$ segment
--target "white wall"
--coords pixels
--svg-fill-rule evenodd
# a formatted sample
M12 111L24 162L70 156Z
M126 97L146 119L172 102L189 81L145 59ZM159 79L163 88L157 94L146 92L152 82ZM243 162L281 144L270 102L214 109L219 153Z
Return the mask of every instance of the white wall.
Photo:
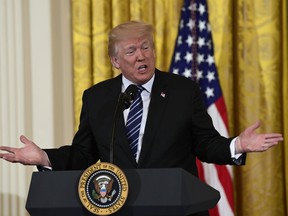
M18 136L25 134L42 148L50 148L70 143L73 135L72 72L71 31L70 0L0 0L0 145L7 145L15 147L23 147ZM25 209L26 201L31 175L35 167L27 167L17 164L12 164L0 159L0 216L17 216L28 215Z

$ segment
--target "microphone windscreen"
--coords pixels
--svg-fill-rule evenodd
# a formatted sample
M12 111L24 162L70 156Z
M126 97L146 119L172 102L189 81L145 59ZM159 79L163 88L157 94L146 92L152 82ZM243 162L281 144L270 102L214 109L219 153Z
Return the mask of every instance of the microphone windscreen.
M125 91L124 94L126 94L130 96L130 100L134 100L135 97L138 91L138 87L136 85L132 84L128 86Z
M131 101L133 101L135 97L136 96L138 91L138 87L136 85L132 84L128 86L122 96L122 100L123 110L129 108L131 104Z

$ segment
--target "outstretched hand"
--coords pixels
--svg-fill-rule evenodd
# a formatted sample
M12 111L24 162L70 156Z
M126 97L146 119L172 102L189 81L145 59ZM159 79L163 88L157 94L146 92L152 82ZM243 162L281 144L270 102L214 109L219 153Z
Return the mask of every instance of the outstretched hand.
M16 148L5 146L0 146L0 153L0 158L2 158L7 161L14 163L20 163L24 165L34 165L47 166L51 166L49 162L49 160L45 152L34 143L23 135L20 136L20 140L24 145L24 147L20 148ZM1 152L2 151L4 151L4 153Z
M244 130L239 136L236 141L236 153L253 152L263 152L276 145L280 142L284 140L282 134L278 133L256 133L256 131L260 126L261 125L260 121L258 121L252 125Z

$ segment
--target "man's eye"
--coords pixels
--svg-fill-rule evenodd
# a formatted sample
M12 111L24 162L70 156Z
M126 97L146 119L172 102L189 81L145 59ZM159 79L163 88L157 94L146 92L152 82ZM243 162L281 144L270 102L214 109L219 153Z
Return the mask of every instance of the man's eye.
M132 50L130 50L125 53L128 55L130 55L134 53L134 51Z

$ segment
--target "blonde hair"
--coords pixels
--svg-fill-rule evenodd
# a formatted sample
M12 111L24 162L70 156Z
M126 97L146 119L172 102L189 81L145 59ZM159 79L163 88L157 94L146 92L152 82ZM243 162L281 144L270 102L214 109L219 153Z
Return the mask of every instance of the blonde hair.
M115 27L110 31L108 41L108 53L110 57L117 55L118 49L117 44L122 41L136 38L144 36L146 36L150 41L154 48L153 33L153 26L142 21L129 21L124 23L123 23Z

